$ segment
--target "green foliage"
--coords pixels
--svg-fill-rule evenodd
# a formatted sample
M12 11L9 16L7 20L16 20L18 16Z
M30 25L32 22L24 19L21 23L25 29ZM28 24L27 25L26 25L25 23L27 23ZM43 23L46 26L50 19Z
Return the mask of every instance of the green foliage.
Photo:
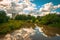
M37 16L37 20L41 21L39 20L41 20L41 16Z
M30 21L35 22L36 18L34 16L28 15L17 15L15 18L15 20L21 20Z
M26 20L26 16L24 15L18 15L14 18L17 20Z
M10 21L6 23L2 23L0 26L0 35L3 34L5 34L13 31L17 29L20 29L21 27L24 23L23 21L14 20L10 20Z
M56 26L57 28L58 24L60 24L60 16L59 16L56 14L49 14L47 15L42 17L42 18L40 22L42 24L52 26ZM58 26L60 27L60 25Z
M5 11L0 11L0 23L3 23L8 21L9 17L7 17Z
M3 34L4 34L14 31L14 30L26 27L28 28L33 27L34 28L35 27L33 23L30 22L30 23L26 21L16 20L10 20L10 21L6 23L2 23L0 26L0 35Z
M57 14L48 14L49 15L43 16L43 17L37 16L37 18L33 16L30 15L18 15L15 17L15 20L12 19L12 20L10 20L8 21L9 17L6 16L6 13L4 11L0 11L0 23L2 23L2 24L0 24L0 34L5 34L14 30L19 29L23 27L27 27L30 28L32 26L33 29L35 26L34 23L36 23L39 24L39 25L42 24L42 25L52 26L52 27L60 27L60 15L57 15ZM7 22L7 23L4 23L4 22ZM8 22L7 21L8 21ZM40 24L39 23L40 23Z

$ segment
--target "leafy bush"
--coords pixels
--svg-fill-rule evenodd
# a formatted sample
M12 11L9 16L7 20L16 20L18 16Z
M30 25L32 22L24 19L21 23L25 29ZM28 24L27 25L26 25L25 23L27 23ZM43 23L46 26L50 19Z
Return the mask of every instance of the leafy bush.
M31 21L32 19L32 22L35 22L36 18L34 16L28 15L17 15L15 18L15 20L20 20Z
M41 24L54 26L54 25L58 26L59 23L60 25L60 16L57 15L59 14L49 14L47 15L42 17L41 21L40 22ZM60 27L60 26L59 25L59 27Z
M3 23L8 21L9 17L7 17L5 11L0 11L0 23Z

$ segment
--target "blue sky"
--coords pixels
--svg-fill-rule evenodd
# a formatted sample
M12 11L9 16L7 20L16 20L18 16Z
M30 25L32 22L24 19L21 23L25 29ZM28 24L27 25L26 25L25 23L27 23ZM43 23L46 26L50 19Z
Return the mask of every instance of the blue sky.
M35 4L36 4L36 6L38 9L43 5L47 3L52 2L54 6L55 5L56 5L60 4L60 0L33 0L35 1L30 1ZM55 10L59 12L60 12L60 8L59 8L57 9Z
M25 10L26 12L34 11L34 12L40 12L43 13L43 12L60 12L60 0L13 0L13 1L12 0L4 0L0 2L0 4L3 4L3 5L0 5L0 7L3 6L4 9L7 9L7 7L9 8L10 5L11 4L11 2L14 2L16 4L17 7L15 8L19 11L22 9L24 13ZM6 5L6 7L4 6L3 5Z

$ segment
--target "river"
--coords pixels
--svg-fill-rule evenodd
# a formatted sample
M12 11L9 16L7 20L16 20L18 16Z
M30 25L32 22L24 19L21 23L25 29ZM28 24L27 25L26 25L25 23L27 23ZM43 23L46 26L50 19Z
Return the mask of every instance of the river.
M43 32L42 29L44 27L40 27L36 26L33 30L33 28L22 28L18 30L16 30L13 32L9 34L6 34L4 38L0 39L1 40L60 40L60 36L57 34L56 36L52 37L50 37Z

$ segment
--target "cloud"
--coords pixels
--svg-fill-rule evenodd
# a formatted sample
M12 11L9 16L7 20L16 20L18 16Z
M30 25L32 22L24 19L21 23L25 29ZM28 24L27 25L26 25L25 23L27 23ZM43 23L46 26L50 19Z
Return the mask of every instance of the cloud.
M53 6L53 8L54 10L60 8L60 3L59 5Z
M21 13L22 14L27 13L24 11L28 11L28 13L30 13L36 9L37 9L35 4L31 3L30 1L34 1L32 0L12 0L14 1L10 0L2 0L4 1L0 2L0 9L6 10L6 12L10 14L8 14L9 16L12 12L17 13ZM35 13L34 11L33 13Z
M4 0L0 0L0 2L2 1Z
M45 15L48 14L53 11L54 14L55 11L52 10L56 10L57 8L60 8L60 4L59 5L53 5L53 3L51 2L50 3L46 3L46 4L42 5L42 7L41 6L39 10L37 10L37 8L36 8L36 4L30 2L35 0L14 0L12 1L12 0L4 0L0 2L0 9L6 10L7 13L11 13L14 12L14 13L21 13L21 14L26 13L25 11L27 11L27 13L31 13L32 15ZM39 12L39 14L37 14ZM37 11L39 11L37 12Z
M30 4L32 5L28 5L28 7L23 10L25 10L32 11L36 9L36 5L34 4Z
M42 6L39 10L39 12L41 12L40 16L41 15L45 15L51 13L55 13L54 9L55 10L59 8L60 8L60 4L56 5L52 5L54 4L51 2L49 3L47 3Z
M60 4L58 5L53 5L53 3L51 2L49 3L47 3L43 5L40 9L41 12L49 12L53 10L55 10L59 8L60 8Z
M52 7L53 9L53 5L50 1L50 3L44 4L40 9L41 12L47 12L51 11Z

